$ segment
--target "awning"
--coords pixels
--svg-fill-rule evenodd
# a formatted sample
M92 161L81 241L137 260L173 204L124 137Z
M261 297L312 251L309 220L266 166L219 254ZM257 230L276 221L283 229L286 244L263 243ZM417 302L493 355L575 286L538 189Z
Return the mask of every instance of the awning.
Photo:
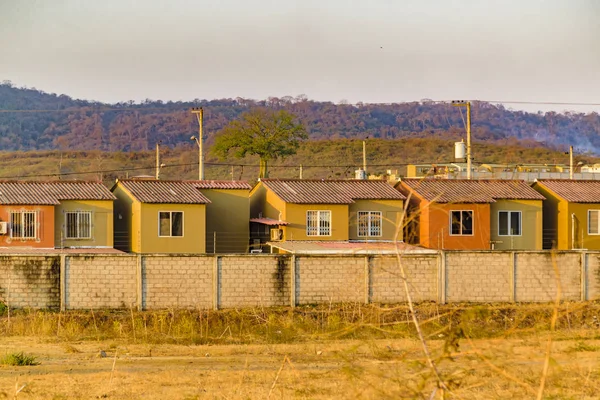
M388 255L394 255L398 252L401 254L437 254L437 251L407 244L403 242L362 242L340 241L284 241L280 242L267 242L268 245L283 251L294 254L362 254L367 255L371 254Z
M277 226L281 225L284 226L289 224L288 222L280 220L276 220L271 218L253 218L249 221L252 222L270 226Z

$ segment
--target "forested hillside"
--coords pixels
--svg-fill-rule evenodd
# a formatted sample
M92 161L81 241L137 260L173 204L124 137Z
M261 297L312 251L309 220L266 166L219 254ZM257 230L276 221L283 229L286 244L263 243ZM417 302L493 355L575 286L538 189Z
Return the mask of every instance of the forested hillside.
M70 150L139 151L152 149L159 140L168 147L193 146L188 137L197 132L197 123L189 108L201 106L205 108L205 131L209 146L213 135L230 121L254 106L284 108L293 113L305 124L311 139L366 138L397 139L407 137L431 137L454 139L464 136L464 124L460 109L447 104L440 104L427 101L395 104L340 104L312 101L303 96L276 98L260 101L244 99L201 100L197 99L187 102L167 102L148 100L141 103L127 102L112 104L75 100L65 95L48 94L35 89L17 88L7 81L0 85L0 150L45 150L49 149ZM580 153L591 152L600 154L600 116L596 113L530 113L509 110L502 106L479 102L474 102L472 119L474 140L494 142L501 144L517 141L534 141L550 147L561 148L573 144Z

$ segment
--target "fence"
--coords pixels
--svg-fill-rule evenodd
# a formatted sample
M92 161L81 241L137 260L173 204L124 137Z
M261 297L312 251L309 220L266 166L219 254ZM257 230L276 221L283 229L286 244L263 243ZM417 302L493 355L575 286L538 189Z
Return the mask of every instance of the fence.
M334 256L244 255L139 255L125 254L95 255L36 255L0 256L0 300L14 307L85 309L134 307L140 309L181 308L227 308L261 306L291 306L334 302L381 303L398 303L407 300L397 258L389 256L339 255ZM600 252L574 251L557 252L471 251L442 251L433 254L403 255L400 260L406 271L412 297L417 301L452 302L553 302L560 284L562 300L577 301L598 299L600 292Z

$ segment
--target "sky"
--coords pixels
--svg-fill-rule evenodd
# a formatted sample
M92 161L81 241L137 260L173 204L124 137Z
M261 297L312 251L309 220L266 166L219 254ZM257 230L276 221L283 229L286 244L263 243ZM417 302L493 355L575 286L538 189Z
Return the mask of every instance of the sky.
M113 103L121 101L241 98L263 99L304 94L314 100L338 102L390 103L422 100L473 100L578 103L600 103L600 0L362 0L169 0L110 0L94 1L72 0L0 0L0 81L9 80L16 86L34 87L49 93L66 94L72 97ZM505 107L530 111L545 110L600 111L599 105L581 106L513 103Z

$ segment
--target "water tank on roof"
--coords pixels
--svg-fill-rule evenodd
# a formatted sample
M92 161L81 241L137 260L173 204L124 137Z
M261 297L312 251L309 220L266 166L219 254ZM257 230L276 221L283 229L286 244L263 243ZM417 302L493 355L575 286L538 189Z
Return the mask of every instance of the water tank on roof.
M355 170L355 179L360 180L365 180L367 179L367 175L366 171L361 168L362 169L359 169Z
M463 161L466 157L466 146L463 140L460 142L456 142L454 143L455 149L455 159L463 159Z

